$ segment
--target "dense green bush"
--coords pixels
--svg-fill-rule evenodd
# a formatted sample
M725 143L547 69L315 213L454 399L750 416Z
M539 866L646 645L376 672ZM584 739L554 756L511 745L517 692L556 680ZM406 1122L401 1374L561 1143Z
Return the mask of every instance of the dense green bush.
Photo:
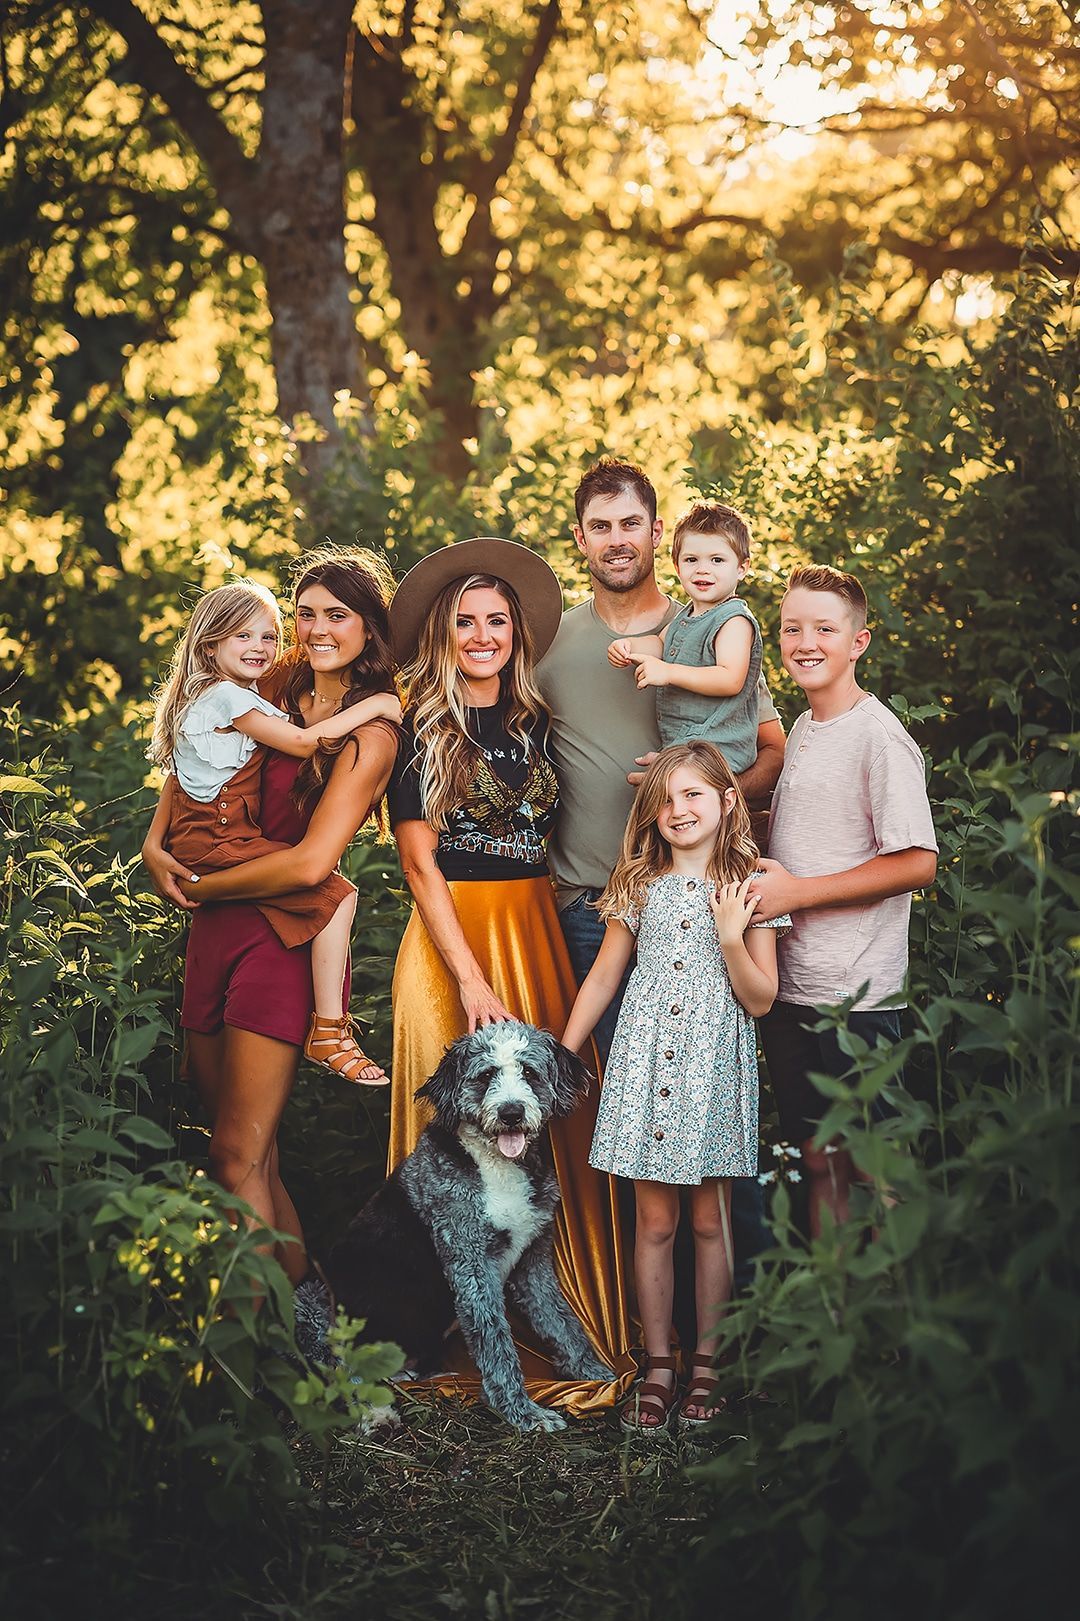
M840 1039L854 1066L850 1082L818 1078L830 1105L821 1136L843 1132L867 1181L849 1224L808 1245L792 1215L798 1158L783 1155L772 1206L775 1247L751 1292L730 1317L728 1337L743 1353L729 1376L733 1393L749 1383L767 1390L770 1404L745 1408L745 1427L701 1473L716 1499L716 1521L692 1585L735 1565L756 1599L808 1617L919 1613L955 1621L1029 1612L1060 1589L1073 1539L1072 1508L1080 1488L1080 1404L1074 1379L1080 1348L1080 1200L1074 1171L1080 1154L1080 1112L1074 1092L1080 1025L1080 854L1076 842L1075 735L1051 739L1033 771L1055 785L1039 789L1030 769L996 762L974 771L952 760L937 773L942 876L917 918L924 942L910 1033L900 1050L878 1053L844 1031ZM870 1103L884 1092L898 1111L888 1124L870 1128ZM897 1059L907 1062L907 1090L896 1086ZM1063 759L1071 762L1073 783L1060 788Z
M858 314L863 288L855 263L851 280L837 287L828 343L813 343L783 267L777 268L777 333L793 368L797 409L780 424L736 417L723 437L705 436L696 444L689 474L703 491L731 500L750 515L759 542L746 594L766 630L766 663L775 689L784 690L775 635L783 578L796 562L830 563L857 571L867 588L874 637L859 669L873 690L940 714L921 734L935 759L968 749L999 730L1023 747L1039 727L1062 731L1074 702L1080 571L1080 329L1063 286L1035 270L1019 279L1015 296L994 334L975 343L924 334L896 353L893 335Z
M290 1292L259 1231L230 1225L225 1198L201 1171L176 1157L175 1129L188 1121L179 1086L170 976L177 927L144 885L133 859L107 855L79 824L64 771L43 752L7 759L0 786L4 850L2 929L3 1056L0 1060L0 1251L0 1349L4 1504L2 1539L5 1579L19 1615L48 1614L85 1584L117 1595L138 1585L147 1546L161 1577L190 1563L194 1552L228 1570L258 1572L271 1549L287 1559L312 1543L315 1512L279 1419L320 1444L367 1412L398 1360L393 1347L351 1349L331 1375L315 1375L294 1357ZM27 739L8 714L5 745Z

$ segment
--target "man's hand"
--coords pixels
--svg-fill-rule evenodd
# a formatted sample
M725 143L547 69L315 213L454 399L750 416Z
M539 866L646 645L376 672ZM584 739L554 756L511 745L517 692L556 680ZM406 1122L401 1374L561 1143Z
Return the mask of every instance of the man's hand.
M627 776L628 783L636 788L643 781L647 769L657 757L658 751L650 751L640 757L636 757L635 764L643 769L629 772Z
M762 856L759 861L760 873L753 877L747 899L756 901L755 921L767 921L801 910L800 897L802 881L794 876L777 861Z
M663 660L652 655L632 654L631 657L637 666L635 674L636 683L639 689L651 687L662 687L668 685L668 669Z

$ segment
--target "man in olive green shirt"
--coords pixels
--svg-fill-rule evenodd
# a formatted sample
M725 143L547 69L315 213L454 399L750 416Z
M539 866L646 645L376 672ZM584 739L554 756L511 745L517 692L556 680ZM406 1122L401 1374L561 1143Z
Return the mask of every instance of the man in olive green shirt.
M659 632L679 607L660 591L655 576L655 556L663 534L653 485L635 465L605 458L586 473L576 490L574 537L588 564L594 594L564 614L555 641L537 669L540 689L552 713L551 752L560 788L560 810L548 850L560 911L560 919L576 979L582 984L598 954L605 927L594 907L618 855L635 788L628 778L660 748L653 689L641 689L607 658L608 645L619 637ZM738 780L750 805L766 804L784 763L784 732L763 682L759 693L758 759ZM761 1190L754 1178L733 1180L732 1219L736 1290L747 1283L754 1256L766 1243ZM681 1341L694 1344L692 1254L684 1233L677 1245L676 1321ZM602 1062L606 1061L632 962L616 996L592 1033ZM634 1202L621 1199L629 1225Z
M655 575L655 555L663 534L652 483L634 464L604 460L584 475L575 496L575 540L587 561L594 594L564 614L556 640L538 668L539 687L552 713L551 751L560 786L560 813L548 848L562 922L576 977L583 982L599 949L605 929L589 902L598 898L616 860L635 791L627 777L660 747L653 690L637 688L625 671L611 666L606 655L611 642L621 637L659 632L678 609L659 589ZM766 801L783 765L784 735L775 710L763 685L759 698L758 758L738 780L750 803ZM621 998L617 998L596 1029L597 1045L606 1060Z

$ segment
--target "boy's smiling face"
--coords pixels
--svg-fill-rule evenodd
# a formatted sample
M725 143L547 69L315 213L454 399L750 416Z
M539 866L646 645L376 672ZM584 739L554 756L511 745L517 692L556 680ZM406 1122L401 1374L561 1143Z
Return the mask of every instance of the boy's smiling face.
M869 644L870 631L857 622L851 604L835 592L797 587L787 593L782 604L780 636L782 662L789 675L808 694L813 709L815 701L854 685L856 662Z

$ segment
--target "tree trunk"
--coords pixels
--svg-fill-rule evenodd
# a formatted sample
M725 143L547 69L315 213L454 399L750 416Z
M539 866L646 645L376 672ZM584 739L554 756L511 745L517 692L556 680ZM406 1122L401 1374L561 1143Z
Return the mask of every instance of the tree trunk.
M263 0L265 39L265 85L258 165L261 203L260 246L272 323L271 339L280 415L290 422L303 413L315 419L329 436L317 447L305 446L304 461L312 472L324 467L335 449L338 436L333 415L334 395L341 390L360 393L359 347L345 256L344 156L342 123L344 74L352 0L322 0L316 5L297 6L293 0Z
M424 390L427 405L440 418L442 430L433 448L438 469L459 483L470 473L474 462L464 442L477 436L479 423L473 374L484 362L485 338L476 310L480 300L458 289L465 267L445 254L436 223L442 174L432 158L430 119L419 109L415 83L400 56L379 49L361 33L356 41L352 89L356 154L375 202L372 224L387 253L392 291L400 307L400 329L407 346L426 361L430 382ZM477 275L489 285L495 267L480 265Z

